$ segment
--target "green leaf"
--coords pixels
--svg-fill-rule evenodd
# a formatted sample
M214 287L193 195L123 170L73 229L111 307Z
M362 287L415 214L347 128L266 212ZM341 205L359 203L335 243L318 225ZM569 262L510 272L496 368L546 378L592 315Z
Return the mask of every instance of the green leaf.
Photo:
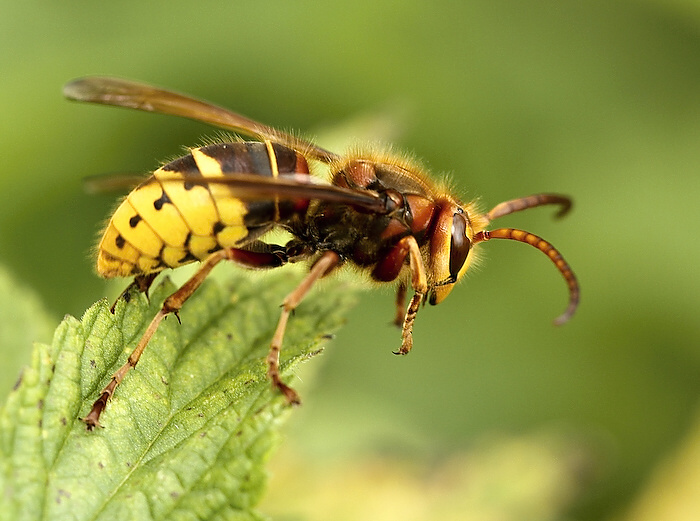
M63 519L92 520L261 519L254 507L260 498L266 481L265 462L275 444L277 430L290 408L266 379L265 357L279 314L279 303L295 282L288 272L258 277L235 274L222 281L207 281L180 311L181 325L171 316L161 324L135 370L130 371L100 419L105 428L88 433L79 417L86 415L99 392L127 356L165 297L176 288L168 279L152 292L150 304L143 295L133 295L130 302L121 301L112 315L105 300L88 308L81 321L69 316L58 326L51 345L36 344L32 359L0 414L0 483L3 493L0 517L15 520ZM348 291L313 291L290 320L282 355L282 372L289 381L295 364L315 354L328 333L338 326L351 300Z
M4 266L0 264L0 323L0 347L2 351L2 365L0 365L0 400L4 399L12 383L16 380L18 371L21 366L28 364L32 343L36 341L41 341L45 342L51 339L52 330L56 327L57 320L50 317L37 295L14 278Z

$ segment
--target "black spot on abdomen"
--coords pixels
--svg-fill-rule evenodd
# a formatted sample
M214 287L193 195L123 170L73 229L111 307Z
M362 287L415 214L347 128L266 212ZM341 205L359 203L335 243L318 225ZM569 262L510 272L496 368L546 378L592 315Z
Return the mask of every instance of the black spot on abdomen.
M161 210L164 205L171 202L166 193L163 191L161 196L159 199L155 200L153 204L155 209L157 210Z

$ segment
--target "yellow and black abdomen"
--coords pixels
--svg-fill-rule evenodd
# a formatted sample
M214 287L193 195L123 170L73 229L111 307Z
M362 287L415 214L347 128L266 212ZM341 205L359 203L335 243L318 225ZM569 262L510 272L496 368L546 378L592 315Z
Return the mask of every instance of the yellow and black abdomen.
M285 217L277 200L245 201L236 197L235 190L223 183L215 183L217 177L251 174L274 177L280 174L299 173L308 175L308 166L304 156L287 147L269 142L235 142L215 144L193 149L191 153L167 164L155 171L153 175L129 194L116 210L105 230L98 247L97 272L105 278L153 273L203 259L221 248L245 246L247 242ZM202 176L209 182L192 182Z

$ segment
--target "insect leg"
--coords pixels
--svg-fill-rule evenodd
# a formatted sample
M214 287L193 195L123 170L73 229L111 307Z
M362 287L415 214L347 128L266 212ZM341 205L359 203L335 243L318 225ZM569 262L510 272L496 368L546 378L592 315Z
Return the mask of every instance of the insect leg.
M82 419L87 425L87 429L91 430L100 425L99 418L108 401L129 370L135 367L149 342L161 322L168 314L173 313L177 314L185 302L198 288L217 264L223 260L230 260L251 267L274 267L286 263L286 257L280 252L258 252L229 248L217 251L204 260L195 274L175 292L166 298L161 308L152 320L136 347L130 355L126 363L118 369L93 405L91 410L86 417ZM138 280L133 283L138 285Z
M335 252L326 250L313 265L307 275L295 289L285 297L282 306L282 312L276 329L271 342L270 349L267 359L268 369L268 376L271 380L274 387L284 394L289 404L301 404L300 399L297 393L290 387L282 382L279 371L279 360L282 343L288 319L290 314L304 298L315 282L328 273L340 263L340 256Z
M397 288L396 301L395 299L396 307L396 313L393 322L397 327L401 327L403 322L405 311L404 312L405 307L406 295L407 288L405 282L400 282Z
M108 401L129 370L135 367L147 345L163 318L172 312L177 313L184 303L200 285L216 264L229 256L227 250L219 250L203 261L198 271L181 287L173 294L166 298L161 308L148 326L136 347L130 355L126 363L115 372L107 386L103 389L88 415L82 419L87 425L88 431L100 426L99 418Z
M136 288L141 293L145 293L148 298L148 290L159 273L157 272L145 275L139 275L135 277L133 282L124 290L114 302L110 308L110 312L114 315L115 308L118 302L123 298L128 302L132 288Z
M414 294L409 304L404 316L402 328L402 344L400 350L393 353L404 355L410 351L413 345L412 330L416 315L427 292L427 276L418 244L414 236L407 236L400 240L408 246L409 258L409 263L411 274L411 284L414 291Z

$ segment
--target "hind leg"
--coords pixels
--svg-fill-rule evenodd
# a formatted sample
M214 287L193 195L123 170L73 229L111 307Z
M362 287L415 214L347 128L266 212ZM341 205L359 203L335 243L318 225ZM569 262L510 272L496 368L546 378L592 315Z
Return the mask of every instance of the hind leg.
M202 262L197 272L175 292L166 298L161 308L149 325L125 364L116 371L107 385L101 392L99 397L94 403L90 412L82 419L87 425L87 429L91 430L100 426L99 419L114 391L130 370L135 367L151 338L164 318L171 313L177 314L184 304L199 287L216 265L223 260L230 260L251 267L267 268L276 267L286 263L287 259L282 250L259 252L229 248L215 252Z

